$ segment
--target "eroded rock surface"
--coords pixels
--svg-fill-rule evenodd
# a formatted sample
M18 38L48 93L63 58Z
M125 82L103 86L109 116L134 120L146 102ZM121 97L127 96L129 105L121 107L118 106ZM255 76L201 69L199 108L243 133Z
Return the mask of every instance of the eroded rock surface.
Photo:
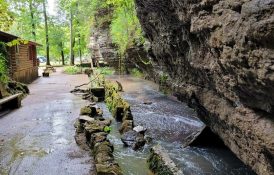
M155 145L157 146L152 147L150 151L150 155L148 159L149 168L156 174L159 175L183 175L183 172L177 168L175 164L170 158L166 150L159 145Z
M153 53L152 57L154 68L154 79L168 85L176 94L179 99L187 102L198 111L200 117L213 131L219 135L227 146L245 163L251 167L257 173L262 175L274 173L274 96L274 0L202 0L198 1L188 0L136 0L137 11L142 27L151 43Z

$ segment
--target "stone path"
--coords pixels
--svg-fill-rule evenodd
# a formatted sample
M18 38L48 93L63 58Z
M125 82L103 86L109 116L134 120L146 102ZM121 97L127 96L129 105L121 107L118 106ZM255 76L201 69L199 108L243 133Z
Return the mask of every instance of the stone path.
M74 138L74 134L75 130L73 124L79 113L79 109L87 103L83 100L69 92L76 85L88 82L88 77L85 75L67 75L62 73L62 69L60 68L48 78L39 78L29 86L31 94L23 100L21 108L10 113L0 118L0 175L10 174L11 175L69 175L78 175L93 174L92 161L88 153L80 149L76 144Z

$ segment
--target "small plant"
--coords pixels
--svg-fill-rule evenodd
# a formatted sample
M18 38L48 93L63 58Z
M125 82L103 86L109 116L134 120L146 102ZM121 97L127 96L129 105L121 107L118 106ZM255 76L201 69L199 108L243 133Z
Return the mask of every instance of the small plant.
M100 74L105 75L113 75L115 71L111 68L109 67L105 67L101 68L97 68L96 71L97 72Z
M145 76L144 75L139 69L135 68L134 68L130 70L130 74L135 77L141 78Z
M104 132L105 132L109 133L112 129L110 126L105 126L104 128Z
M160 82L158 83L163 84L167 83L168 77L168 75L167 74L164 74L160 75L160 81L159 79Z
M67 66L69 67L65 67L64 72L68 74L73 75L81 73L81 71L79 67L75 66Z

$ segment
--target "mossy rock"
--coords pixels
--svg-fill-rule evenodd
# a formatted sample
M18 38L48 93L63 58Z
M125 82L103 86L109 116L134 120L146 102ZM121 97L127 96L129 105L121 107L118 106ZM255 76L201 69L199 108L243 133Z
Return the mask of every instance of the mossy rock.
M12 94L8 93L7 88L5 84L0 83L0 99L2 99L3 98L11 95Z
M83 133L84 132L84 128L82 123L81 123L79 119L77 119L74 124L75 129L76 127L76 132L79 133Z
M112 153L105 151L101 152L99 152L96 154L94 160L95 158L95 162L99 164L110 163L114 162L114 157Z
M7 91L12 94L21 93L25 94L23 95L29 94L29 90L27 85L19 82L13 81L9 81L7 84Z
M96 165L96 169L97 175L122 175L122 171L118 164L96 164L95 167Z
M90 116L92 113L92 111L90 107L88 106L84 106L86 107L82 107L80 111L80 115L86 115Z
M87 122L84 127L86 131L90 133L91 134L99 132L103 132L104 130L104 125L100 125L97 123L89 123Z
M107 140L107 133L103 132L98 132L100 133L95 133L91 135L90 143L91 147L94 147L95 144L103 142Z
M147 161L149 165L149 167L152 171L153 172L158 175L183 175L182 171L176 167L175 163L171 160L166 150L159 145L152 147L150 151L151 152Z
M112 144L107 140L105 141L100 143L96 143L94 146L93 150L94 154L95 154L102 151L109 150L109 152L113 152L114 150L114 148Z
M133 128L133 120L125 120L122 124L122 125L119 130L120 133L122 134L126 132L131 131Z
M103 142L97 143L95 144L94 147L93 151L94 155L98 154L100 152L106 152L113 153L114 149L113 145L112 145L108 140Z

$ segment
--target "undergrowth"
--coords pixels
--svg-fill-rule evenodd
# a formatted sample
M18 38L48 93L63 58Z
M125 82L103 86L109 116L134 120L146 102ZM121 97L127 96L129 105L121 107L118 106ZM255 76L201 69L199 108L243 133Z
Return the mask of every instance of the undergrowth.
M80 74L81 72L81 71L80 67L74 66L68 66L64 68L64 72L67 74L71 75Z
M130 70L130 74L135 77L139 78L143 78L144 76L144 75L139 69L135 68L134 68Z
M96 72L99 74L106 75L113 75L115 71L113 71L115 70L109 67L99 67L101 68L96 68Z
M7 52L6 47L4 43L0 42L0 82L3 83L7 83L8 79L9 79L8 76L8 63L6 57L7 59Z

